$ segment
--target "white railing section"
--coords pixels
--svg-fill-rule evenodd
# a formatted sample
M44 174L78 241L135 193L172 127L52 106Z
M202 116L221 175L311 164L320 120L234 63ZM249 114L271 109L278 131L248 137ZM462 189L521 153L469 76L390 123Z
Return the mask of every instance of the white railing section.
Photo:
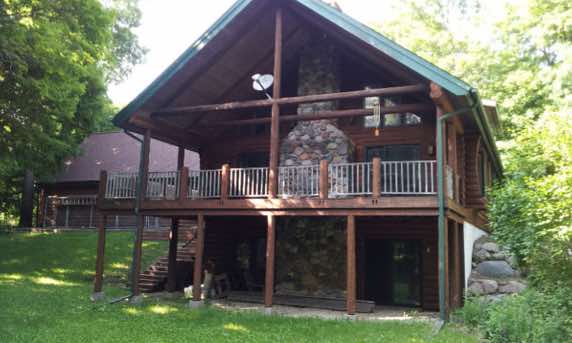
M167 172L148 172L147 192L146 196L150 199L167 199L172 200L178 198L179 192L179 171L171 171Z
M307 197L318 196L319 192L319 165L312 165L308 166L295 166L279 167L278 178L278 195L285 197L295 196L296 197Z
M230 168L229 193L229 197L263 197L268 195L268 168L264 167L258 167L254 168Z
M78 206L95 205L96 201L97 195L70 195L68 196L49 196L48 198L52 201L59 201L60 205L69 206Z
M189 190L188 197L193 199L208 198L218 198L221 194L221 169L211 169L207 170L193 170L189 171Z
M436 194L435 181L436 161L423 160L421 161L381 161L381 167L382 181L381 188L382 186L381 194Z
M338 196L355 195L367 195L372 193L372 162L359 162L357 163L343 163L331 164L329 167L328 179L329 189L329 194L334 197Z
M105 198L112 199L134 199L136 196L136 188L138 176L137 173L110 173L107 178L106 190L105 194Z

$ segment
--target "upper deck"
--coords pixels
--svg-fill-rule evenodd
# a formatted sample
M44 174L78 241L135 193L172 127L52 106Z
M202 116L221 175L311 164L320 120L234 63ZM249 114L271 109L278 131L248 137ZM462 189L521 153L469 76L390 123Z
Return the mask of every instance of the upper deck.
M139 206L140 212L152 215L191 215L196 212L215 214L260 214L269 213L285 215L294 214L331 214L353 212L365 215L369 213L429 215L435 215L437 206L436 162L432 160L402 161L382 161L377 157L371 162L327 164L326 160L317 165L299 166L282 166L278 168L278 189L276 197L269 197L269 168L231 168L228 164L219 169L191 170L185 169L169 172L149 172L140 187L145 196ZM131 211L135 208L138 189L138 173L104 173L101 180L99 208L103 211Z

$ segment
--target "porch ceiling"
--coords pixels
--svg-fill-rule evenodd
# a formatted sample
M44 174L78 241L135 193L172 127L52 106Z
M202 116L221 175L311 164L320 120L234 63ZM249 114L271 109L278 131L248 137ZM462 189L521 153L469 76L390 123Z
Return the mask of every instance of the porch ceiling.
M184 114L166 119L150 117L152 112L169 107L187 106L237 101L263 99L264 95L251 89L251 75L255 73L272 73L273 63L274 30L273 1L262 0L251 2L185 64L136 111L130 122L121 124L126 128L136 131L144 124L159 128L152 133L152 137L172 142L187 138L189 135L186 130L193 127L196 123L206 124L221 120L269 115L269 109L261 109L253 111ZM284 2L283 71L285 75L296 73L298 51L309 41L311 35L318 33L323 34L340 46L347 59L384 76L383 81L390 85L398 85L426 83L429 82L380 51L359 40L333 23L310 11L295 2ZM202 137L212 137L222 133L221 129L201 129ZM183 145L200 145L201 138L197 138ZM288 89L288 85L283 84L284 89Z

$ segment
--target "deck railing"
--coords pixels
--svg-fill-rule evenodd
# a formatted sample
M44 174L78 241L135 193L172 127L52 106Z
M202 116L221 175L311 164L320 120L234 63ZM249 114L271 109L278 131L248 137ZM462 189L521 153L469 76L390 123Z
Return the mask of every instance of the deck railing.
M152 199L167 199L171 200L176 199L179 195L179 181L180 171L170 171L168 172L149 172L148 176L147 193L147 198Z
M372 194L372 162L359 162L357 163L340 163L330 165L328 174L329 178L329 194L333 196L366 195Z
M268 168L262 167L258 167L256 168L234 168L230 169L229 194L230 197L263 197L268 195Z
M105 198L112 199L135 199L136 193L138 174L136 173L110 173L107 178L107 181L105 191Z
M217 198L221 196L221 169L209 169L207 170L193 170L189 171L189 186L188 197L194 199Z
M380 161L374 158L374 162L339 163L327 165L324 160L322 165L294 166L283 166L278 168L278 179L277 192L280 197L333 197L396 195L429 195L436 194L436 162L428 160L414 161ZM191 199L232 198L247 198L264 197L268 196L269 174L268 168L229 168L226 164L222 169L192 170L187 173L187 169L174 172L152 172L148 174L146 198L153 200L165 199L170 200L187 197ZM137 173L110 173L105 186L105 199L132 199L136 198ZM447 168L446 177L448 196L458 197L458 186L455 182L455 175Z
M311 165L307 166L289 166L279 167L278 176L278 195L284 197L309 197L318 196L319 192L319 165Z
M423 160L421 161L384 161L381 163L382 185L382 194L416 194L420 195L427 194L435 194L436 190L435 181L436 161L431 161Z

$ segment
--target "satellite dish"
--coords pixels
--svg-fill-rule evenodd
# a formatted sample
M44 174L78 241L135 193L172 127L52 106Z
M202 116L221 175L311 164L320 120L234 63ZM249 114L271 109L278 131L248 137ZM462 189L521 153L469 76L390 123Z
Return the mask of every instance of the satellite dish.
M253 80L253 84L252 86L254 90L264 92L269 99L273 98L269 94L266 90L271 87L274 81L274 79L273 75L269 74L265 74L263 75L259 74L255 74L251 76Z

